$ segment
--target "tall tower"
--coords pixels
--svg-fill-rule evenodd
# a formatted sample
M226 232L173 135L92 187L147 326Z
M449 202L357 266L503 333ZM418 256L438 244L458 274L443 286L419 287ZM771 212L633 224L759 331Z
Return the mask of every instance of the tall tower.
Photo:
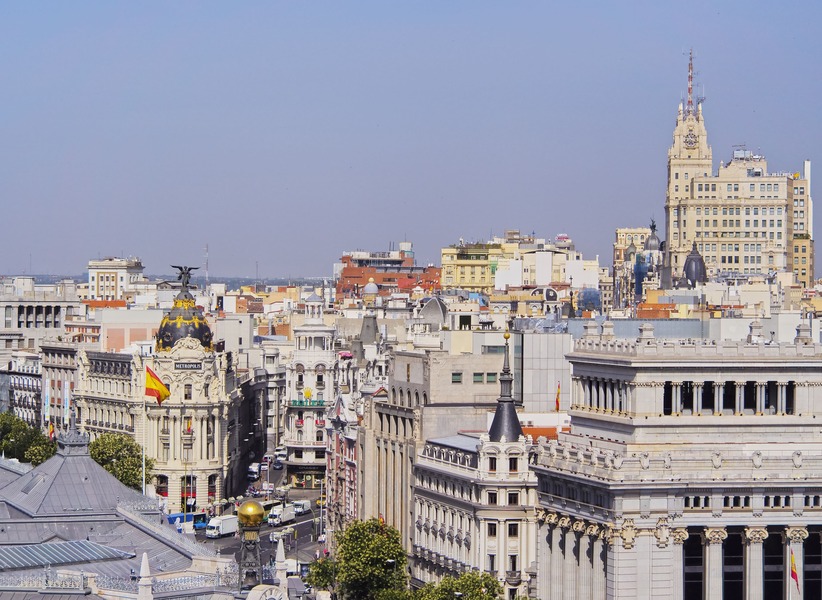
M688 199L694 198L692 181L695 177L708 178L712 172L712 151L707 140L707 135L702 112L702 98L693 98L693 51L689 55L687 103L684 107L680 101L673 137L673 143L668 152L668 183L666 195L665 212L667 259L675 278L681 276L686 258L692 247L693 240L689 238L684 226L689 217L686 204Z

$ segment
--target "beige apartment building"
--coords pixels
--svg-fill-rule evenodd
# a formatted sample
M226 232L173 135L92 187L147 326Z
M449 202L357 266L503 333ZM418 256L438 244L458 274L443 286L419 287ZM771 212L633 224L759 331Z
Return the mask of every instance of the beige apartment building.
M143 272L144 268L139 258L133 257L126 258L108 257L107 258L89 261L88 266L89 279L88 284L88 300L121 300L126 292L136 283L143 280Z
M704 259L709 276L723 272L758 273L794 271L806 286L812 281L812 243L794 244L795 238L812 242L812 202L810 196L810 161L804 161L805 174L769 172L765 157L743 148L736 148L729 163L721 163L717 172L713 173L711 148L708 143L701 102L693 100L690 91L692 62L689 66L689 93L686 105L680 104L671 148L668 153L668 182L665 210L667 244L674 280L681 276L687 255L695 244ZM801 249L806 249L805 278L802 279ZM796 265L792 265L794 257L799 259Z

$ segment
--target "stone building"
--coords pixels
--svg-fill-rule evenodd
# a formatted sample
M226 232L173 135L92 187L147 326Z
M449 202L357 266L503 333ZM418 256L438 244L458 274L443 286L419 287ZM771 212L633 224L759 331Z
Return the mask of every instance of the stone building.
M573 372L571 431L540 445L537 463L532 467L538 479L538 597L544 599L781 598L822 596L822 553L820 546L822 503L822 466L817 423L822 413L815 400L822 383L822 345L812 343L806 323L799 326L793 343L768 342L756 320L746 341L666 340L656 338L650 325L643 326L637 340L618 339L589 330L568 356ZM796 564L800 597L791 576L791 561Z
M201 509L231 494L238 483L246 481L242 461L245 455L243 442L254 423L251 414L263 414L259 407L243 411L242 382L236 371L235 360L231 352L215 352L209 327L185 284L171 310L163 319L158 332L154 352L149 355L94 352L81 350L78 355L78 379L75 394L79 424L94 438L106 432L127 433L145 447L147 456L155 460L154 485L162 506L170 512ZM172 395L160 404L145 395L146 367L150 367L169 388Z
M705 260L709 276L720 272L765 273L772 271L796 271L806 288L813 280L813 272L808 270L813 261L812 200L810 196L810 160L804 163L805 173L769 172L765 157L742 148L735 149L730 162L721 163L717 172L713 172L712 149L708 144L701 99L693 97L693 63L691 59L689 69L687 104L679 106L672 145L668 152L668 181L665 209L667 253L674 283L682 276L686 259L694 244ZM802 275L801 247L806 247L805 275ZM796 265L790 264L795 256L799 260ZM795 238L804 242L795 244Z
M323 322L323 299L315 293L305 300L304 323L294 327L295 346L290 363L286 367L286 395L283 419L283 432L282 445L286 446L287 456L284 462L289 483L297 487L320 488L325 475L326 455L325 411L331 406L336 395L333 368L336 360L335 347L335 328Z
M529 576L525 573L536 559L536 529L533 508L536 501L536 475L528 468L530 443L525 437L516 412L507 345L500 379L501 392L490 428L483 434L459 434L426 440L413 467L414 488L413 493L411 572L417 585L439 580L445 575L457 576L471 570L484 570L499 579L509 600L528 595Z

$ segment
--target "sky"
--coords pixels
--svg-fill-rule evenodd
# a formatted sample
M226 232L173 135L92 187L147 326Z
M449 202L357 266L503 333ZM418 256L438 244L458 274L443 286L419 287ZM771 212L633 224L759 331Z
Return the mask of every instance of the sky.
M697 91L706 98L703 109L715 169L740 144L767 157L770 171L800 171L803 159L822 162L820 2L645 2L425 1L269 2L0 2L0 274L81 274L89 259L110 256L140 256L148 274L170 272L171 263L204 267L207 245L210 276L265 277L328 276L344 251L385 251L398 241L412 241L419 264L439 264L441 246L483 240L513 228L548 239L566 232L584 254L609 265L615 228L663 223L667 157L679 104L687 90L688 50L694 48Z

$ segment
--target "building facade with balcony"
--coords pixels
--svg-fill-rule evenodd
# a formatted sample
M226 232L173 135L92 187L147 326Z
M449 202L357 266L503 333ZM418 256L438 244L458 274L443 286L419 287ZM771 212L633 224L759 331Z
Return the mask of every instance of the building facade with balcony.
M291 485L301 488L320 488L323 484L326 466L326 445L325 414L336 396L333 368L336 360L335 347L336 329L323 321L323 299L314 293L304 301L304 320L302 324L294 327L294 351L286 370L286 383L287 387L283 418L283 434L280 446L285 446L287 454L285 464L288 481Z
M518 419L512 394L512 378L507 351L499 383L501 392L493 420L487 434L461 434L426 440L414 464L413 519L413 542L411 550L411 572L416 585L439 580L446 575L457 577L464 572L482 569L500 580L506 599L530 596L533 590L531 578L525 571L532 569L536 560L536 523L533 508L536 502L536 476L528 467L531 443L524 435Z
M8 394L7 405L12 413L32 427L40 429L43 424L42 381L42 368L41 357L37 354L21 351L13 352L10 362L0 371L8 380Z
M208 326L184 284L171 310L163 319L158 332L154 352L147 355L93 352L81 350L78 355L78 377L75 392L78 425L94 439L104 433L122 433L132 436L155 462L153 483L162 508L168 512L200 510L234 493L227 482L245 481L244 461L247 432L243 430L244 422L254 420L243 413L242 382L238 376L232 352L215 352ZM169 389L171 395L161 403L145 395L147 367L151 368ZM256 407L246 408L256 414Z
M637 339L618 339L589 330L568 356L573 372L570 432L540 445L536 463L531 466L538 480L538 597L544 599L685 599L822 597L822 466L817 422L822 416L817 398L822 382L822 346L812 341L807 323L800 323L793 343L768 342L758 321L753 321L746 341L656 339L652 327L644 324Z

